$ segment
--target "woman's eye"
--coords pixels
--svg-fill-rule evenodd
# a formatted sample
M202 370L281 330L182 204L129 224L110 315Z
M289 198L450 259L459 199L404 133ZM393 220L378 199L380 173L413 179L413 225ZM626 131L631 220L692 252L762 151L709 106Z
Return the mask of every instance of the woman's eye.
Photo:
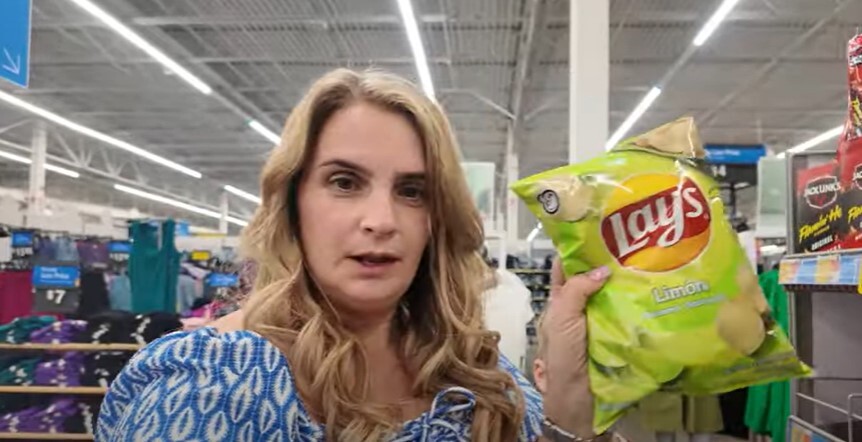
M354 178L347 176L336 176L330 179L330 184L340 191L345 192L349 192L355 190L357 186L356 180Z
M424 191L422 187L418 186L411 186L403 186L399 192L402 197L410 200L419 201L424 200Z

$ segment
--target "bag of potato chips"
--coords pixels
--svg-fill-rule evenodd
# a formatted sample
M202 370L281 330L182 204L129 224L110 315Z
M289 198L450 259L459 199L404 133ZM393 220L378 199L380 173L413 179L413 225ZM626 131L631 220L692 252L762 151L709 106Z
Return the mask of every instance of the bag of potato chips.
M676 391L690 395L715 394L755 384L809 375L811 370L800 362L784 331L774 321L755 274L726 217L717 184L699 165L704 153L692 118L684 118L625 141L603 156L578 164L565 166L518 181L512 187L539 219L560 255L565 273L570 276L604 265L611 267L611 276L604 287L592 297L587 306L589 369L591 388L596 400L594 430L605 431L631 406L655 391Z

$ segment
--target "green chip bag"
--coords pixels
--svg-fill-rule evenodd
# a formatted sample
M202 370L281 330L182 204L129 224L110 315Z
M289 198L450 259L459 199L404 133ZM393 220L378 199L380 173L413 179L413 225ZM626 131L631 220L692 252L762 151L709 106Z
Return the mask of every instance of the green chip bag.
M715 394L755 384L809 375L812 371L799 360L785 333L775 323L753 270L725 215L718 184L697 165L704 152L692 119L684 118L624 141L608 153L588 161L551 170L516 182L512 187L539 219L561 257L564 271L569 276L604 265L611 267L611 277L600 291L592 297L587 306L590 387L596 399L594 430L604 432L632 406L655 391L674 391L691 395Z

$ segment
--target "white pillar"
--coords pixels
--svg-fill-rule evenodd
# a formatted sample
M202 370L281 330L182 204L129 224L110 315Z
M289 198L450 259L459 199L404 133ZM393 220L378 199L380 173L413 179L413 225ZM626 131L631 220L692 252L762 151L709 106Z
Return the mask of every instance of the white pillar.
M506 156L505 167L506 181L505 196L506 242L513 247L517 244L519 232L519 211L520 203L518 198L510 188L511 185L519 179L519 167L518 156L512 152L508 152Z
M227 219L229 215L229 211L228 192L223 190L221 195L220 202L220 209L221 217L219 220L219 232L226 235L228 234L228 223Z
M605 144L608 138L609 100L609 16L610 0L571 0L570 4L570 90L569 163L584 161L603 153Z
M46 206L45 185L45 166L47 142L47 136L45 122L38 121L34 126L31 150L31 161L29 173L28 210L27 225L32 227L36 217L43 215Z

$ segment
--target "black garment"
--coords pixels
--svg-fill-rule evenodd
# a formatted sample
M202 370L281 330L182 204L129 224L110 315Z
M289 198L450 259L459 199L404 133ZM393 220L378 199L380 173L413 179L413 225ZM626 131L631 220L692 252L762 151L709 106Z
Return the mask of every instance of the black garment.
M748 391L747 387L723 394L719 396L720 405L724 424L724 429L720 434L732 436L739 438L747 439L749 431L744 422Z
M99 270L85 270L81 276L81 299L76 314L79 318L88 319L92 316L110 309L110 304L104 272Z
M135 325L135 315L128 312L107 310L89 317L86 329L80 333L74 338L74 342L87 343L134 343L135 341L132 336Z
M84 364L85 368L84 373L81 378L82 385L108 387L132 357L134 353L123 351L108 351L102 352L92 353L85 358Z
M182 329L182 324L177 314L162 312L155 312L143 315L138 315L135 317L134 324L131 335L133 341L142 344L148 343L168 333Z
M78 400L77 405L78 409L75 415L68 418L64 423L64 430L69 433L82 434L94 434L98 414L101 404L101 398L98 399Z

